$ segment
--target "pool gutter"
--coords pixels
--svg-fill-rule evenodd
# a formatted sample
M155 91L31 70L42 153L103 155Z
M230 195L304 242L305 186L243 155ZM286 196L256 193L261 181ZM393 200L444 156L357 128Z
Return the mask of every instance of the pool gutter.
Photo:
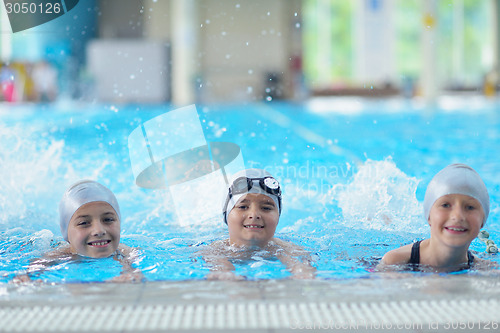
M289 280L242 281L238 282L212 281L150 282L139 284L121 284L101 283L38 285L0 285L0 332L158 332L168 330L191 331L246 331L279 332L333 329L354 331L370 331L382 329L409 331L443 331L460 329L473 330L498 330L500 321L500 280L498 276L440 275L420 276L390 275L386 274L367 279L298 281Z

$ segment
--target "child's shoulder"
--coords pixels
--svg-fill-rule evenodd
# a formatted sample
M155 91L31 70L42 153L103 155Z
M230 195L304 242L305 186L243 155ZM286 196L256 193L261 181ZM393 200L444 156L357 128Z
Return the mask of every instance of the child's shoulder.
M279 254L286 254L288 255L297 257L302 256L309 256L311 252L305 249L301 246L289 241L287 241L277 238L273 238L272 240L272 244L275 248L276 252Z
M479 256L474 255L474 259L473 268L477 270L483 270L498 269L499 267L498 263L488 260L477 257Z
M218 240L213 242L202 248L199 252L202 256L225 255L229 252L230 246L229 242L226 238L225 240Z
M117 251L121 254L125 256L131 255L129 254L136 248L133 248L124 244L120 243L118 246Z
M387 265L393 265L404 264L408 263L411 257L411 253L413 245L414 244L408 244L406 245L401 247L390 251L385 254L382 258L381 263Z
M272 239L272 243L276 246L282 249L293 252L294 251L299 251L303 250L301 246L298 245L291 242L287 241L275 237Z
M75 254L73 254L69 245L65 244L43 255L43 259L48 260L53 260L64 259L70 257L71 257Z
M221 240L217 240L212 242L213 243L208 244L207 248L211 250L225 250L229 248L231 246L229 242L229 239L225 239Z
M117 259L124 259L133 261L134 260L138 258L140 254L139 249L140 248L133 247L120 243L116 251L118 255Z

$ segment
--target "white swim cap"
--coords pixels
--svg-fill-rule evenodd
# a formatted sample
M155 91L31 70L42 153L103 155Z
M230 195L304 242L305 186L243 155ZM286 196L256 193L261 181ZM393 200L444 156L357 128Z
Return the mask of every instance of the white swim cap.
M436 174L429 184L426 191L424 201L424 213L427 220L429 219L430 211L435 201L442 196L452 194L460 194L472 197L480 203L483 209L485 216L483 222L483 226L486 221L489 214L489 197L487 189L479 174L472 168L464 164L451 164Z
M281 190L278 181L268 172L262 169L246 169L234 174L231 179L231 184L227 192L225 202L223 209L223 215L224 221L227 225L227 215L241 198L247 194L251 193L262 194L267 196L272 199L280 214L281 214ZM235 182L240 178L246 178L245 183L243 183L244 187L236 188L237 184Z
M120 212L118 203L113 193L106 187L97 182L90 180L82 180L69 187L67 191L64 194L59 204L60 222L61 233L66 241L68 241L68 229L69 223L72 217L79 208L84 205L91 202L106 202L114 209L120 220L121 220Z

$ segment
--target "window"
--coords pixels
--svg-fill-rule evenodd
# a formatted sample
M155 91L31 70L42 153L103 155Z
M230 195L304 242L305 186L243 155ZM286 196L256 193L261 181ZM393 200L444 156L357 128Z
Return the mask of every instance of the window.
M443 88L477 87L481 85L484 75L495 66L494 20L493 15L495 11L493 1L475 0L437 0L434 19L436 32L436 56L438 84ZM303 11L304 70L307 82L313 90L337 85L358 86L364 83L357 77L355 48L356 26L364 23L355 21L360 17L355 14L363 5L372 6L384 4L383 0L364 0L354 1L332 0L304 0ZM392 4L390 15L393 21L394 50L395 54L392 58L396 61L395 72L390 79L392 84L400 86L407 78L417 80L423 68L421 39L424 26L423 2L419 0L395 0L386 4Z

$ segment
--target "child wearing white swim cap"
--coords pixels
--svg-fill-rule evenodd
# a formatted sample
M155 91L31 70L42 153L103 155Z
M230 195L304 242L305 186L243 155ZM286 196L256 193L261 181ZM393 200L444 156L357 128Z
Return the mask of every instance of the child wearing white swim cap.
M404 265L414 270L428 269L439 272L450 272L473 267L478 268L486 267L494 263L476 257L468 250L470 245L486 222L489 212L489 196L486 186L477 172L465 164L451 164L436 174L429 184L427 188L424 200L424 215L431 229L431 234L430 238L390 251L382 257L380 268L387 269L387 265Z
M212 279L239 279L231 272L235 269L230 260L248 256L253 250L266 250L270 256L275 256L285 264L295 277L310 278L314 276L314 269L306 259L304 263L295 257L303 256L305 252L299 247L293 244L274 237L282 209L281 187L278 181L269 173L262 169L246 169L237 173L231 178L231 182L226 193L226 197L222 211L223 220L228 227L229 239L212 243L209 250L204 252L203 257L212 267L212 273L207 278Z
M95 258L102 258L114 255L125 249L123 245L117 253L120 243L120 239L121 219L119 206L115 196L109 189L97 182L89 180L84 180L76 183L69 187L63 196L59 204L60 222L60 226L63 237L69 244L68 253L75 254Z
M121 275L113 279L114 282L129 282L140 281L143 277L141 271L133 268L131 264L137 253L132 248L120 243L121 217L119 206L115 196L108 188L97 182L90 180L81 180L70 186L64 194L59 205L59 220L62 236L69 243L45 255L43 260L35 261L38 270L43 269L51 261L55 261L74 256L81 256L93 258L105 258L112 257L122 263L123 271Z

